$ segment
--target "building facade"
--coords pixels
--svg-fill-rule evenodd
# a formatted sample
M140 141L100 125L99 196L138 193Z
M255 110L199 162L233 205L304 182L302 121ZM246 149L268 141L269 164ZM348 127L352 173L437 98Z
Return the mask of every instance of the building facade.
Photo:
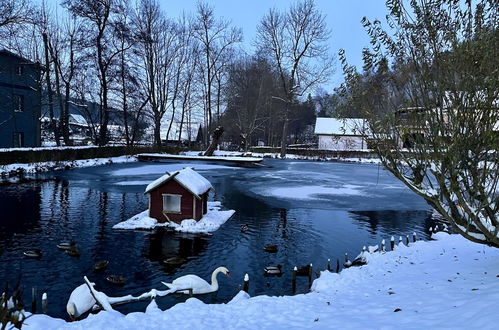
M318 117L316 121L315 132L318 136L318 149L323 150L360 150L367 149L367 126L363 119L355 118L345 118L341 119L331 118L322 118Z
M40 89L41 66L37 63L28 60L6 50L0 50L0 147L8 148L13 147L36 147L40 145L41 87Z

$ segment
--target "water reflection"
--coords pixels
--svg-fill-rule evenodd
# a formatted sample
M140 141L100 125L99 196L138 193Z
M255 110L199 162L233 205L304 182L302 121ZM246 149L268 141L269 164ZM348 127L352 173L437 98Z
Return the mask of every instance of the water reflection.
M0 246L5 248L5 244L17 234L25 234L39 229L40 215L40 193L41 189L39 185L35 184L26 183L19 185L9 185L0 187L0 197L1 215L2 219L0 222Z
M151 261L161 263L166 274L173 274L177 269L182 267L193 258L199 255L207 249L208 241L205 237L199 236L182 234L178 235L164 228L158 228L153 233L148 236L149 245L146 257Z

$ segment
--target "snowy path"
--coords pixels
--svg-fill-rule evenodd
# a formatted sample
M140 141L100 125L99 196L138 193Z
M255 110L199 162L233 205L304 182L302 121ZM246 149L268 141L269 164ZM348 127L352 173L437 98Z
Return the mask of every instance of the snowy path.
M435 242L418 242L385 254L377 253L369 256L369 264L363 267L346 269L339 274L323 272L320 278L313 283L314 292L302 295L279 297L258 296L248 299L242 292L229 304L205 304L194 298L161 312L152 302L146 312L131 313L125 316L102 312L79 322L71 323L41 315L35 315L26 321L25 329L59 328L78 329L136 329L140 328L203 329L212 328L235 329L303 329L309 328L378 329L495 329L499 321L499 316L496 312L496 304L499 298L499 250L469 242L459 236L439 233Z

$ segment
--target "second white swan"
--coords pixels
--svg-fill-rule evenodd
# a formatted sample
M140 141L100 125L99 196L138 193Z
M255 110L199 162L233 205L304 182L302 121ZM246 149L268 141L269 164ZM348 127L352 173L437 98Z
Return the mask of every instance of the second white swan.
M192 288L192 294L204 294L214 292L218 290L219 286L217 279L217 274L222 273L229 277L230 277L230 271L225 267L219 267L213 271L211 278L211 284L199 277L193 274L182 276L169 283L161 282L165 285L171 290L176 291L180 293L189 294L189 290L188 289Z

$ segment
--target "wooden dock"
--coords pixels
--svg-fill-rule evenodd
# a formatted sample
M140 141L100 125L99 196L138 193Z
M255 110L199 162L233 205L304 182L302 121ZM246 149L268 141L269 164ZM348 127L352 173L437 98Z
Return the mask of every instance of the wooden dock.
M221 156L206 156L184 155L163 154L155 153L146 153L142 154L137 154L139 161L158 161L165 160L202 161L227 162L234 163L252 165L250 164L260 163L264 158L250 157Z

